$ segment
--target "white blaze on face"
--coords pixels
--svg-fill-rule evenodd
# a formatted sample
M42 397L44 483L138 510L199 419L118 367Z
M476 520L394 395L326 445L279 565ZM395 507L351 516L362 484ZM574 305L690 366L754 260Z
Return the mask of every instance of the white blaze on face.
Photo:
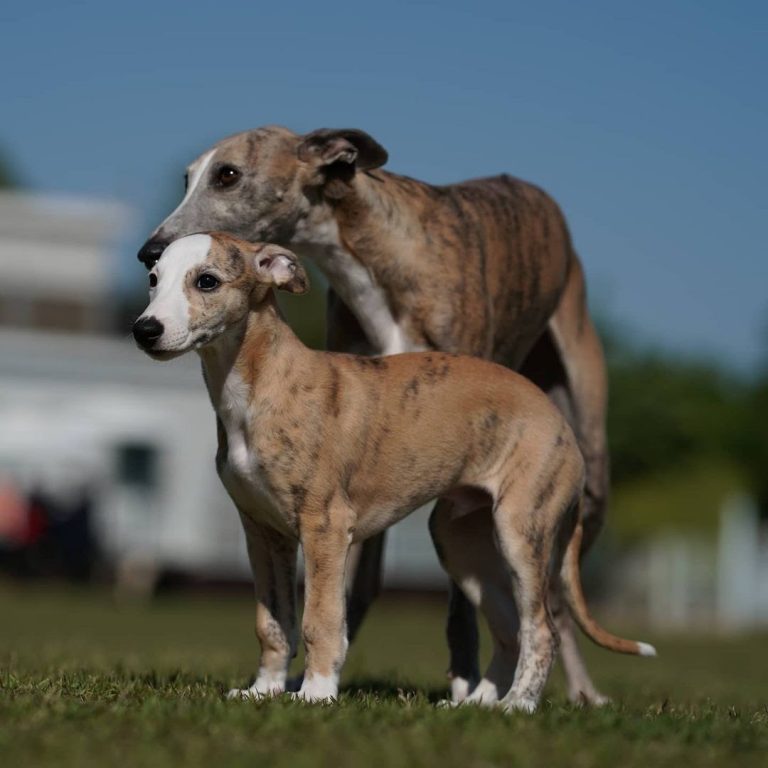
M203 155L192 169L187 182L187 187L184 198L174 211L166 218L166 222L179 213L190 200L199 185L217 150L213 149Z
M156 287L150 289L150 303L141 318L155 317L163 326L164 332L153 349L157 351L172 351L185 348L189 345L189 331L190 311L189 302L185 288L186 278L189 272L205 262L212 245L211 236L204 234L196 234L181 238L170 244L152 271L157 277Z

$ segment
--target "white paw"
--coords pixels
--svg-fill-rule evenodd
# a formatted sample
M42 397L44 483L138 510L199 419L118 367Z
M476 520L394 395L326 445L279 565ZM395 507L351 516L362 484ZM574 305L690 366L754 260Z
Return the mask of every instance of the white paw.
M473 689L475 686L475 682L459 676L454 676L451 680L451 700L454 704L458 704L464 701Z
M440 700L436 703L437 708L457 708L464 705L487 706L494 706L498 701L498 690L496 685L484 678L475 687L470 694L464 696L460 699L444 699ZM468 690L469 685L465 686Z
M501 703L501 705L506 712L523 712L528 714L532 714L536 712L538 705L537 701L529 697L514 696L510 697L506 697Z
M298 693L290 694L295 699L307 702L326 702L335 701L338 696L338 678L334 676L313 675L312 677L305 676L303 683Z
M250 687L242 689L234 688L227 692L227 699L240 700L253 700L280 695L285 691L285 675L279 675L260 673L256 680Z
M488 707L493 706L498 702L499 698L497 685L484 677L471 693L464 700L463 704L471 704Z
M600 707L609 705L613 702L610 698L600 693L594 689L587 691L580 690L578 691L570 691L568 697L570 702L578 706L587 706Z

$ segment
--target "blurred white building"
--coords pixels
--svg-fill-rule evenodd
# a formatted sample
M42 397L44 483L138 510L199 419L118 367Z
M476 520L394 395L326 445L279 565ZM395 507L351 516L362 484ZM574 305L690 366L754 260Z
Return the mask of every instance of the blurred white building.
M59 499L86 491L93 496L96 537L118 572L157 573L169 569L229 577L248 574L238 519L218 484L213 464L215 441L212 415L194 356L164 365L153 363L127 339L108 335L114 325L114 242L131 218L128 211L115 204L0 194L0 420L0 473L27 492L38 488Z
M49 198L3 191L0 196L0 323L4 326L37 328L55 330L104 332L102 326L108 315L114 281L110 268L109 251L117 234L130 218L128 210L119 205L61 198Z
M108 335L114 324L115 285L113 251L117 236L131 220L128 210L113 204L0 194L0 424L0 480L15 482L25 493L37 487L60 497L87 489L93 499L96 537L116 572L127 580L148 585L160 572L176 571L214 579L247 578L249 574L242 532L236 511L220 485L215 470L215 422L200 373L198 357L190 355L168 363L155 363L138 351L130 339ZM423 511L408 519L391 533L387 554L387 583L392 586L444 586L445 578L436 562Z
M756 503L746 494L729 494L720 501L719 524L715 535L663 532L635 547L615 562L607 602L614 614L622 615L629 623L641 619L663 631L713 630L742 631L768 626L768 531L761 521Z

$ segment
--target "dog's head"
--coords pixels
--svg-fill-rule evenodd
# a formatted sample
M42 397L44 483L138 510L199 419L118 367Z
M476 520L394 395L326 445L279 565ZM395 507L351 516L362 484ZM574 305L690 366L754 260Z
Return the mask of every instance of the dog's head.
M365 132L353 129L321 129L302 136L280 127L264 127L224 139L197 158L187 169L185 194L180 204L153 233L138 253L138 257L148 268L152 267L169 243L185 235L202 231L226 231L250 241L291 242L301 221L307 218L313 205L324 197L337 198L343 195L357 172L382 166L387 160L387 152Z
M309 282L306 273L295 255L283 247L270 244L252 244L223 233L193 234L174 241L166 249L149 274L150 304L133 325L133 334L139 346L152 357L163 360L177 356L191 349L199 349L212 342L227 330L242 321L249 311L260 304L274 288L302 294L308 290Z

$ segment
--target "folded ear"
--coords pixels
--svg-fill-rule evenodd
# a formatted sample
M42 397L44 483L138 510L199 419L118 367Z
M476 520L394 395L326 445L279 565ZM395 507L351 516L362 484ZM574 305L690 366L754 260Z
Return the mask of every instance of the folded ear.
M326 166L336 163L342 163L360 170L370 170L384 165L388 159L388 152L367 133L356 129L320 129L305 135L298 148L299 160L315 163L319 166Z
M305 271L295 254L288 250L278 246L266 245L254 255L254 266L256 277L260 283L296 294L305 293L309 288L309 280Z

